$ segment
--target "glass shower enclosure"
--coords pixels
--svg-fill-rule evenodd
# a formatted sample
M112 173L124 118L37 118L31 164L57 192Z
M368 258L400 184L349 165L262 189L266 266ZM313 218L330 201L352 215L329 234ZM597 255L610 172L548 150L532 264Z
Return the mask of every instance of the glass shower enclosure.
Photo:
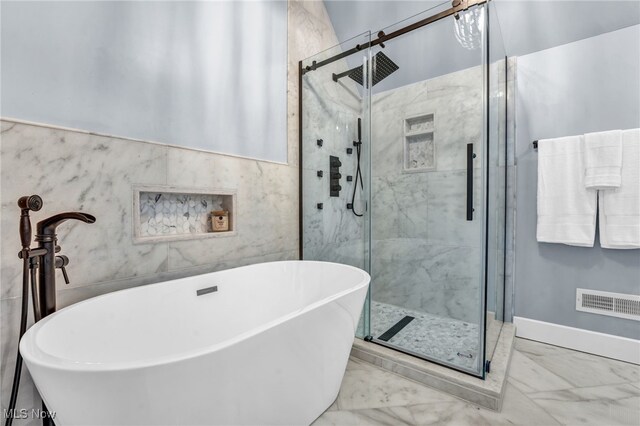
M499 29L489 25L494 12L489 4L480 4L455 17L450 15L378 44L369 32L300 62L301 141L301 259L345 263L367 270L373 278L358 331L358 337L483 378L488 368L503 320L506 127L506 61ZM377 38L397 31L450 8L450 2L377 32Z

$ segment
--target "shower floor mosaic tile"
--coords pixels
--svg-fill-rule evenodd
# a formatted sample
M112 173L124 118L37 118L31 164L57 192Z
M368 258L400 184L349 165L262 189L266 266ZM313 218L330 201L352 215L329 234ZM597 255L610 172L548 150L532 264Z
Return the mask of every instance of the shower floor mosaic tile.
M374 337L378 338L404 317L410 316L415 318L387 342L404 349L438 360L444 361L462 367L472 369L476 368L478 345L478 325L462 321L407 309L388 304L371 301L371 330Z

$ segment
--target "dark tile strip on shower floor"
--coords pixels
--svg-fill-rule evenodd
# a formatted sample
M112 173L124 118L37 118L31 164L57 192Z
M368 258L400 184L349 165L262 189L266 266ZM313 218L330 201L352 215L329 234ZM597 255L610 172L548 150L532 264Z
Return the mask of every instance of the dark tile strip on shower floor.
M388 341L398 333L413 320L416 318L409 316L404 316L404 317L384 333L378 337L379 340Z
M474 368L477 361L478 343L478 325L454 319L411 310L380 302L371 301L371 335L376 336L381 336L406 316L414 318L386 342L403 349L430 357L436 360L445 361L461 367Z

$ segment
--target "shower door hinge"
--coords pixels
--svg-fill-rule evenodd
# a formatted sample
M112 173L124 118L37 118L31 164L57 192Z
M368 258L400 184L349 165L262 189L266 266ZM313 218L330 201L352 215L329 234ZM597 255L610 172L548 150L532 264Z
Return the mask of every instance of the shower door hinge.
M486 360L485 363L485 371L486 373L490 373L490 368L491 362L490 360Z
M373 340L373 336L369 335L364 337L364 341L371 342Z

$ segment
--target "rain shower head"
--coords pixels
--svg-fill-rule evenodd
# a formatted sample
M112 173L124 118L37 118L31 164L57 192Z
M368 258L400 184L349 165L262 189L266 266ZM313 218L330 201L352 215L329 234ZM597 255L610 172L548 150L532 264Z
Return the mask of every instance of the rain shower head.
M394 72L399 69L399 66L397 65L388 57L382 52L378 52L373 59L373 64L371 72L372 76L372 85L374 86ZM359 84L363 85L363 66L359 66L340 74L333 74L333 80L337 82L342 77L347 76Z

